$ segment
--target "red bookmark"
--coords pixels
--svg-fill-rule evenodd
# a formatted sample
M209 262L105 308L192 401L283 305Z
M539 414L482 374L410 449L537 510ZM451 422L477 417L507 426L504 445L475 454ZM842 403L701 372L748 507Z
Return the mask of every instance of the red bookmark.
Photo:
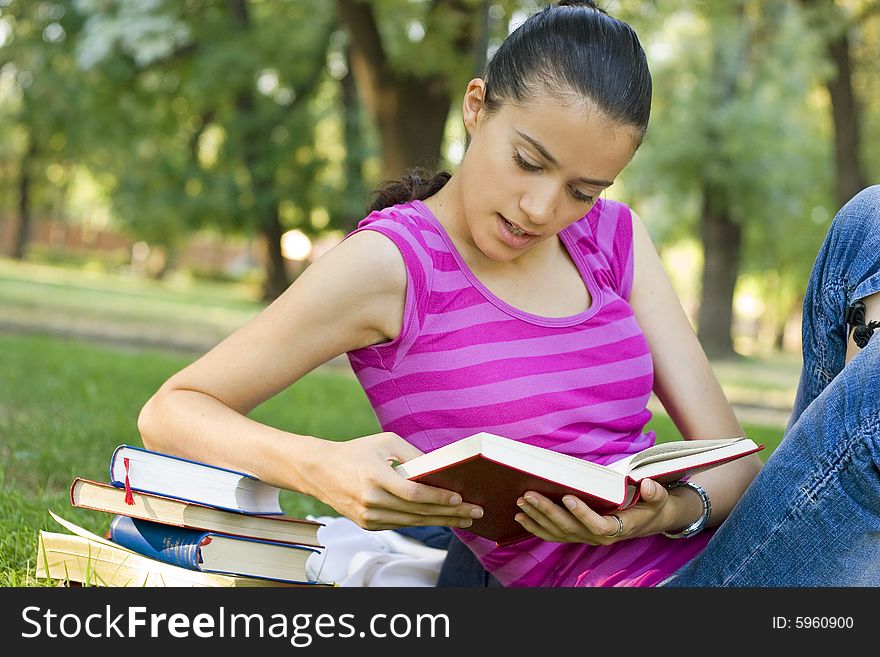
M129 458L124 458L123 460L125 471L125 496L124 500L127 505L134 505L134 500L130 484L129 477Z

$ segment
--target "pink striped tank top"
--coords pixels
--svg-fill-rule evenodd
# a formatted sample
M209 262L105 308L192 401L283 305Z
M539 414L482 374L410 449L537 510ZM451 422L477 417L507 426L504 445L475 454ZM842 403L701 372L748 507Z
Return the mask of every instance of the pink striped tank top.
M420 200L374 212L361 221L357 230L376 230L392 240L403 255L408 277L402 330L396 340L348 352L349 361L368 398L384 431L395 432L425 452L478 432L486 431L605 464L653 444L655 433L643 431L652 414L646 408L654 384L650 349L628 302L633 279L632 218L627 205L600 198L588 214L559 233L593 300L587 311L568 317L542 317L513 307L489 291L469 269L439 221ZM636 538L605 547L547 542L536 537L502 547L464 530L453 530L504 586L652 586L662 581L703 549L712 531L684 540L674 540L658 535Z

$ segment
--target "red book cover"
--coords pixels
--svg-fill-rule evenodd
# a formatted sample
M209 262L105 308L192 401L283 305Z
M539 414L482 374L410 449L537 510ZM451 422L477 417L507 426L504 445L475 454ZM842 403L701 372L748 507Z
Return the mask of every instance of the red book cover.
M483 517L475 520L467 530L503 545L533 536L513 518L520 510L516 502L526 491L536 491L561 506L564 495L571 494L582 500L598 513L605 514L633 505L638 501L639 483L643 478L651 478L663 485L761 450L763 446L743 437L732 439L679 441L652 446L608 466L601 465L533 445L483 432L441 447L397 467L398 472L414 481L460 493L466 502L480 505L484 511Z
M482 506L484 513L483 517L475 520L467 530L481 536L495 541L500 545L508 544L534 536L525 530L513 517L521 511L515 502L527 491L535 491L560 504L564 495L571 494L583 500L599 513L606 514L621 506L615 503L558 483L477 455L454 465L412 478L416 481L441 488L461 492L465 501ZM628 497L627 490L621 490L621 498ZM635 484L630 483L626 488L635 489Z

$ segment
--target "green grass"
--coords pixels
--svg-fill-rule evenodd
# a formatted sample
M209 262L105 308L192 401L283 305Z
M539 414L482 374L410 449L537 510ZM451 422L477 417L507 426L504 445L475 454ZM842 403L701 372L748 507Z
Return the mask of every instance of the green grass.
M158 282L110 274L0 260L0 586L42 585L32 579L38 530L60 530L47 513L49 509L97 534L106 532L109 516L70 507L67 490L75 475L106 481L110 454L119 443L141 444L135 421L142 405L166 378L261 310L256 290L242 285L217 284L180 279ZM351 374L324 367L254 410L251 417L279 428L341 441L380 430L363 391ZM780 356L773 359L746 359L718 365L719 379L732 401L772 400L783 408L792 395L798 363L792 356ZM290 515L335 515L333 510L312 498L284 490L281 503ZM744 423L747 434L768 446L761 455L766 459L779 442L784 427ZM670 419L658 411L648 426L661 441L681 437ZM150 344L165 344L179 350L149 348Z
M14 297L20 302L29 306L74 307L83 300L99 307L80 308L84 311L107 310L107 314L115 316L128 313L156 319L151 312L153 308L169 309L174 305L182 317L196 317L201 309L207 308L213 311L242 312L249 315L262 305L257 301L259 289L252 285L213 282L193 279L186 276L173 276L161 281L136 276L81 269L63 268L17 261L0 257L0 297L7 303Z
M756 442L765 444L765 448L758 455L765 461L775 448L779 445L785 427L742 422L743 426L747 436ZM645 430L655 430L658 442L665 442L682 438L679 431L669 417L660 413L655 413Z
M192 347L210 347L263 309L256 288L242 284L215 283L177 277L162 282L131 276L16 262L0 257L0 326L37 330L72 335L93 336L151 343L183 344Z
M0 481L0 586L18 585L33 568L38 529L60 530L48 515L47 508L95 533L104 534L110 521L108 515L70 508L67 489L76 475L106 481L110 454L119 443L141 444L135 421L142 405L162 381L189 362L189 358L161 352L101 347L75 341L44 336L14 336L0 334ZM254 410L253 418L280 428L340 440L377 432L379 427L361 388L350 376L321 371L310 374L300 382ZM291 515L336 515L329 507L310 497L284 490L281 506Z

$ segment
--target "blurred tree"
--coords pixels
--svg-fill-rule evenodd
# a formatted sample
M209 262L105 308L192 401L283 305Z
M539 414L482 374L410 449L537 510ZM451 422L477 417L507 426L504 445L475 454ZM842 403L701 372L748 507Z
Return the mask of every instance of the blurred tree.
M740 272L773 269L781 288L789 291L800 288L824 232L830 204L826 187L831 174L824 162L826 142L815 135L828 134L827 122L818 119L812 94L822 74L820 48L794 2L763 3L751 0L737 0L725 3L629 2L625 8L646 43L655 81L654 112L646 141L625 177L627 193L635 205L649 208L648 224L659 242L697 232L704 256L697 326L698 335L707 353L716 358L734 355L732 332L734 291ZM793 291L776 303L793 303Z
M0 5L0 109L4 117L3 146L0 150L4 168L13 175L3 177L4 196L10 199L15 223L14 236L10 256L19 260L26 255L30 238L32 218L38 212L44 213L61 206L74 155L74 145L77 141L76 104L72 99L78 87L70 36L80 30L80 22L69 1L35 3L10 0Z
M841 2L837 0L800 0L806 9L811 26L820 34L825 44L827 55L834 67L825 82L830 99L834 129L834 152L836 167L836 185L838 206L842 206L866 185L866 176L861 161L863 149L861 101L854 91L853 78L854 74L851 47L854 35L871 16L880 14L880 1L864 1L854 4Z
M354 229L359 217L362 213L368 193L365 177L365 161L368 155L369 147L365 134L367 127L362 104L360 100L351 66L351 51L344 33L340 33L343 42L342 57L344 64L341 68L339 78L345 150L344 173L345 188L337 214L338 218L336 224L346 232Z
M266 246L265 299L273 298L288 284L279 244L282 231L296 227L311 235L328 228L351 229L376 178L394 176L404 167L442 162L441 144L451 136L461 90L512 26L540 5L532 0L423 0L262 2L255 0L0 0L0 196L6 216L20 217L17 253L26 251L27 218L38 212L59 215L72 181L85 172L112 201L116 216L140 239L165 247L168 267L190 231L211 227L225 234L261 235ZM698 233L706 252L698 328L710 353L730 353L731 301L738 274L765 272L778 307L793 304L835 203L831 196L832 134L839 139L852 125L832 127L825 94L813 93L839 71L826 60L827 36L841 33L817 28L816 17L832 0L733 1L621 0L613 12L635 25L648 52L655 78L654 114L646 143L622 178L624 194L645 216L658 243ZM834 21L848 25L853 91L866 108L879 109L876 94L867 93L879 81L880 0L837 1ZM855 118L871 134L880 135L880 121L868 110ZM877 175L880 157L865 145L861 156ZM854 149L838 147L839 158Z
M361 35L361 40L374 44L382 62L379 70L372 70L361 56L361 77L356 76L352 31L344 20L343 6L339 7L340 31L332 36L330 72L340 83L339 104L343 113L345 155L343 184L337 185L337 197L328 203L333 217L332 224L348 232L361 218L371 190L381 179L391 178L383 153L396 152L397 168L423 165L428 167L445 168L456 165L464 146L454 122L459 116L457 105L468 79L482 74L488 54L508 32L511 22L526 5L531 10L534 3L511 0L467 0L454 4L454 13L444 12L445 2L385 0L381 2L348 2L354 19L366 21L379 31ZM402 99L420 84L445 88L443 102L435 107L437 114L427 124L431 135L427 140L421 113L411 103L405 107L377 109L366 103L366 97L381 98L390 103ZM445 115L445 126L441 127L440 114ZM380 115L385 125L384 132L379 125ZM412 125L397 125L400 119Z
M265 246L263 298L271 301L290 284L280 244L284 230L308 223L312 206L312 181L323 163L314 150L315 115L311 102L326 76L326 56L333 19L332 7L323 2L269 3L246 0L190 0L181 3L164 0L81 0L79 6L87 17L86 33L78 48L79 63L108 82L92 87L94 114L125 125L127 134L114 141L111 157L105 158L105 171L115 179L113 198L121 218L136 232L166 246L173 253L183 231L212 225L224 232L258 232Z
M398 178L406 168L417 166L436 167L441 159L440 153L452 100L452 89L460 88L464 76L473 72L476 46L485 43L485 13L489 6L480 0L435 0L419 3L399 0L371 3L364 0L338 0L340 18L349 35L349 58L353 75L361 95L374 118L380 136L382 160L381 177Z
M880 0L871 6L877 9L870 14L864 13L864 19L859 22L860 29L855 33L859 36L851 45L851 53L854 65L853 84L864 111L862 117L862 161L869 184L880 182L880 150L872 146L880 141L880 94L876 93L880 86Z

